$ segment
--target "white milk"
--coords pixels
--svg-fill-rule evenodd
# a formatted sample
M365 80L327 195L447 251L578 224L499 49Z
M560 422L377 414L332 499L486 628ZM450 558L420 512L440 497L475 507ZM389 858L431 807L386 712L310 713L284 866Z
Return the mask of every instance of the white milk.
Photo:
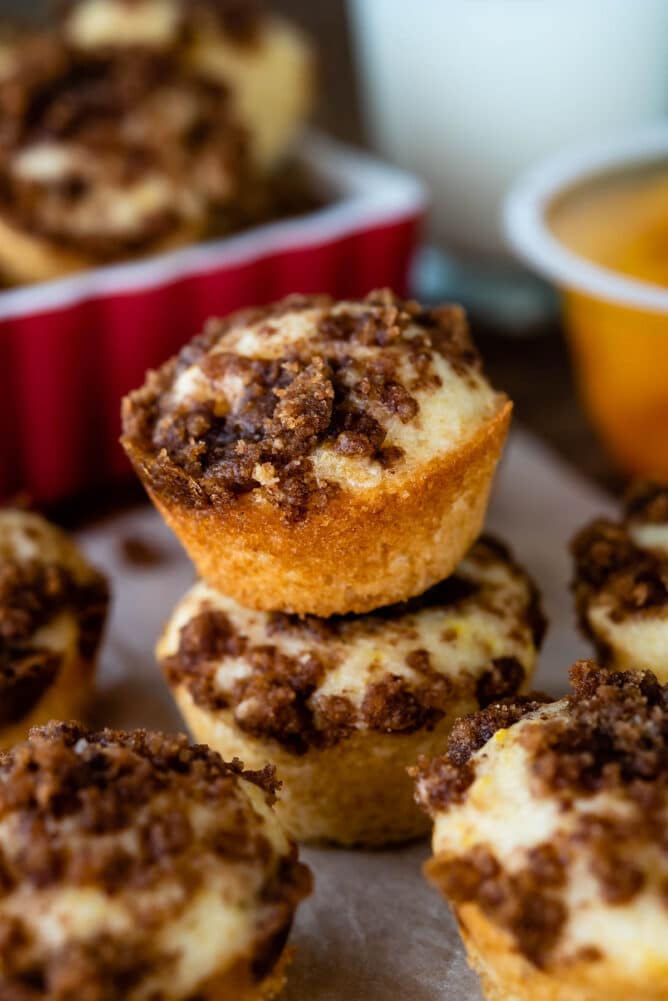
M618 127L655 118L668 108L668 0L349 0L371 132L384 155L425 178L434 197L433 229L438 238L463 251L495 253L503 248L498 210L502 196L518 172L530 162L573 140L605 133Z

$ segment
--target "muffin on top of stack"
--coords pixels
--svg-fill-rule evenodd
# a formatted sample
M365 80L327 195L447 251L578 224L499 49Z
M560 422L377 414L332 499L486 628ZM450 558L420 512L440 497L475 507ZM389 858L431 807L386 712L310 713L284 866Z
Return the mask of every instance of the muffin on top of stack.
M527 688L545 627L536 588L502 543L480 537L492 478L509 425L512 404L487 383L462 310L452 305L430 310L381 290L361 301L335 302L325 296L296 297L208 323L205 330L123 402L124 446L154 502L189 553L201 578L178 605L158 645L158 656L181 709L197 738L254 768L273 763L283 784L277 810L288 830L302 840L377 845L416 836L429 826L414 803L406 767L441 746L456 716Z

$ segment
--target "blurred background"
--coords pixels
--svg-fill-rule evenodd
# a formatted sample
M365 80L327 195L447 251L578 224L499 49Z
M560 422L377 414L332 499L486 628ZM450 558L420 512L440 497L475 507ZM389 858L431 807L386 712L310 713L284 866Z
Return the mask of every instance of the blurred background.
M315 116L316 124L347 142L363 143L365 135L354 67L348 13L346 0L272 0L267 6L301 25L317 42L321 78L319 103ZM44 23L54 4L49 0L0 0L0 16L24 19Z
M668 4L661 0L423 0L275 0L268 6L300 25L314 41L318 64L318 97L313 119L317 128L415 174L427 187L430 204L411 278L412 291L425 299L458 299L468 306L490 375L516 400L518 418L590 478L615 491L634 473L668 479L668 297L663 289L668 282L668 230L655 230L667 192L661 168L668 154L668 130L662 126L668 105ZM1 0L2 15L43 19L47 5L37 0ZM510 218L508 200L511 189L515 196Z

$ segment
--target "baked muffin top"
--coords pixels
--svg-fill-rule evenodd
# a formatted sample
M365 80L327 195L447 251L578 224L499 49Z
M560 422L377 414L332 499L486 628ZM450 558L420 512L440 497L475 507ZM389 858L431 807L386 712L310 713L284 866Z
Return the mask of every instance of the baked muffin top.
M103 259L139 251L185 230L196 234L225 228L226 215L240 191L247 162L247 135L233 115L226 87L185 67L170 54L135 48L85 52L73 49L54 36L32 36L15 49L13 65L0 78L0 207L5 216L30 232L58 242L62 246Z
M195 35L219 32L236 45L251 46L256 42L266 14L259 0L69 0L60 6L60 23L72 44L83 48L100 47L114 45L168 48L178 43L186 42Z
M422 728L432 729L441 718L516 693L531 673L545 624L535 586L500 543L487 538L478 542L452 576L415 599L370 614L338 616L327 619L247 610L202 582L195 585L178 606L157 649L171 684L185 686L198 706L214 711L230 710L237 725L251 736L274 740L293 753L330 746L361 730L403 735Z
M517 949L539 967L549 968L563 961L606 960L637 970L668 970L666 947L668 928L668 692L650 672L612 673L583 660L571 668L572 695L553 703L532 697L496 704L455 724L446 756L422 764L417 775L417 797L434 818L434 856L428 873L455 904L474 903L512 938Z
M1 509L0 514L0 726L16 722L27 716L57 676L63 659L73 647L85 658L93 656L99 641L108 603L108 587L104 577L88 565L75 546L65 534L38 515L19 510Z
M435 460L466 445L499 410L506 399L492 390L484 376L461 309L455 306L426 309L379 290L361 301L335 302L327 296L291 297L266 308L242 311L224 320L211 320L200 335L124 401L124 444L143 476L159 492L187 505L225 507L243 500L276 506L286 520L298 521L314 510L323 510L338 492L366 492L419 475Z
M642 620L668 619L668 487L650 483L640 483L627 494L622 521L617 522L603 518L597 519L578 533L571 544L575 565L573 587L580 624L585 631L596 640L600 639L600 630L606 626L621 626L630 621L636 624Z
M0 757L0 995L23 1000L71 1001L74 997L123 1001L195 998L208 980L247 959L259 981L268 973L284 944L296 903L308 892L309 876L270 810L275 787L271 768L261 773L244 772L239 762L226 763L206 746L190 746L185 737L144 732L87 731L77 724L55 723L31 731L30 739Z
M214 80L221 81L229 87L236 119L247 129L251 159L261 174L274 170L289 150L311 109L316 89L315 60L310 42L300 30L288 20L265 9L265 5L253 0L76 0L69 4L61 21L61 31L70 44L88 52L123 47L171 53L186 65Z

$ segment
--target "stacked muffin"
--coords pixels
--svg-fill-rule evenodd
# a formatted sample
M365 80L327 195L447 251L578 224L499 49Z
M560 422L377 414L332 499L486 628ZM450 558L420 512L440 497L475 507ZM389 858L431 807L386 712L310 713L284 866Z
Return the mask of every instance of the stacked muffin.
M441 748L455 717L526 688L544 629L536 589L502 544L480 538L493 473L507 432L512 404L488 385L459 307L427 309L379 291L362 301L337 303L324 296L298 297L208 323L205 331L123 402L124 446L159 510L184 544L201 579L178 604L157 650L178 703L197 738L254 769L276 764L283 789L276 810L289 831L302 840L379 844L406 839L427 830L428 820L415 806L406 767Z

